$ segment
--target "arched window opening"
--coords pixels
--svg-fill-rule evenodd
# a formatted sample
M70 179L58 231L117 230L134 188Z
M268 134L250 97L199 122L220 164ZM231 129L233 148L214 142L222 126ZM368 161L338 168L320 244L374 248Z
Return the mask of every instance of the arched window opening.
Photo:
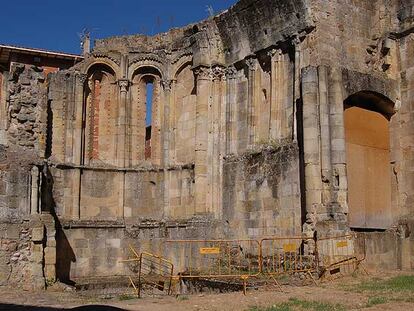
M146 109L145 124L146 128L145 137L145 158L146 160L151 158L151 147L152 115L152 104L154 92L154 87L153 80L147 80L146 83L146 106L145 111Z
M117 94L115 82L115 74L113 70L106 65L98 64L91 67L88 72L88 78L85 84L85 98L83 114L82 147L82 164L89 165L96 165L107 164L116 165L117 161L116 146L118 127L117 129L116 118L118 114Z
M350 96L344 103L344 114L348 187L349 223L350 227L362 229L386 229L392 224L391 197L391 177L389 120L392 116L393 106L392 102L382 96L362 92Z
M130 160L130 166L140 165L142 161L151 161L152 164L160 164L161 158L161 90L160 88L161 74L155 67L145 66L135 70L132 76L131 97L131 115Z

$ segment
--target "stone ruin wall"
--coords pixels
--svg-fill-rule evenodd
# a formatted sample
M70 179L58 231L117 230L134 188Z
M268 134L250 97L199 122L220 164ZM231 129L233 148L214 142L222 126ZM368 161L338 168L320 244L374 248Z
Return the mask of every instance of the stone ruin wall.
M25 256L36 262L37 240L30 235L30 219L36 219L39 210L52 212L57 234L43 235L41 253L50 255L38 274L48 279L55 263L57 278L64 280L126 273L119 259L127 257L129 243L143 249L156 251L163 239L208 238L257 238L268 235L289 235L348 232L347 184L343 118L344 100L352 94L367 90L382 94L394 102L396 113L391 119L391 155L394 178L392 188L393 226L385 232L360 234L366 243L371 265L392 268L412 268L412 219L411 146L412 128L410 120L413 85L412 69L413 39L411 32L414 3L387 0L346 2L298 1L242 0L227 11L205 21L152 37L136 35L97 40L94 50L85 60L71 69L49 75L47 80L38 68L16 65L4 80L2 91L8 94L1 120L4 145L1 155L0 213L2 221L20 224L22 234L3 235L1 257L12 268L19 249L25 249ZM151 152L148 156L145 138L145 84L149 81L154 84L152 112ZM7 280L22 279L9 273L6 268ZM41 220L40 228L46 228L50 222ZM386 41L387 53L382 52Z

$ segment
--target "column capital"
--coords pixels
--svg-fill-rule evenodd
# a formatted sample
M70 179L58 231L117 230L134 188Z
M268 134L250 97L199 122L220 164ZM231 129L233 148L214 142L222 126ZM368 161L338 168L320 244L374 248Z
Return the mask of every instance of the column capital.
M119 79L118 82L119 88L120 86L120 90L123 94L123 92L127 92L130 84L128 79Z
M171 91L172 83L173 85L174 80L170 79L165 79L160 81L161 86L167 91Z
M80 83L84 84L87 78L87 74L81 73L82 72L77 72L75 75L75 76L79 82L82 82Z
M274 48L270 50L267 53L267 55L271 57L272 59L276 56L277 57L282 55L283 53L281 49Z
M212 69L212 76L213 80L223 80L221 79L225 78L225 67L220 65L215 65Z
M211 80L212 78L212 70L210 67L204 66L199 66L193 69L193 71L197 78L197 80Z
M227 79L232 79L236 78L237 72L237 70L234 65L232 65L228 66L225 70L225 74Z
M256 57L253 54L252 56L248 56L245 60L245 63L249 70L251 71L255 71L257 68L258 61Z

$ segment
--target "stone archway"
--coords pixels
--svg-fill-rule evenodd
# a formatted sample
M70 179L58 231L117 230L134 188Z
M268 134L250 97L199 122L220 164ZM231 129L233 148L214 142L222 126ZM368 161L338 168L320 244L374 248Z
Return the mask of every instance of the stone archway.
M390 139L389 121L392 115L394 104L387 97L371 92L359 92L347 98L344 103L344 116L346 147L346 154L348 186L349 224L351 228L376 229L386 229L392 224L391 190Z

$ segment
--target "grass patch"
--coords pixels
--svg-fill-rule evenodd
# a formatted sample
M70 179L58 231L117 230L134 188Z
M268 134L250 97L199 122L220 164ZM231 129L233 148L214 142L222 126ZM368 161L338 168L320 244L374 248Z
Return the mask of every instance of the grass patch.
M272 307L263 308L257 307L253 307L248 310L249 311L291 311L293 310L289 305L288 303L281 303L281 304L270 306Z
M176 299L179 301L184 301L189 299L188 296L178 295Z
M119 296L119 300L122 301L129 300L137 298L137 296L127 294L123 294Z
M379 296L374 296L376 297L369 297L368 301L366 306L369 307L380 304L383 304L388 302L387 298Z
M303 300L295 298L290 298L288 302L281 303L268 307L263 308L257 307L253 307L248 310L251 311L299 311L303 310L324 311L346 311L345 307L339 304L334 304L316 301L311 301Z
M356 290L369 291L391 291L395 292L410 291L414 291L414 276L404 275L406 276L398 276L387 280L379 279L374 279L370 281L361 283L355 287Z

